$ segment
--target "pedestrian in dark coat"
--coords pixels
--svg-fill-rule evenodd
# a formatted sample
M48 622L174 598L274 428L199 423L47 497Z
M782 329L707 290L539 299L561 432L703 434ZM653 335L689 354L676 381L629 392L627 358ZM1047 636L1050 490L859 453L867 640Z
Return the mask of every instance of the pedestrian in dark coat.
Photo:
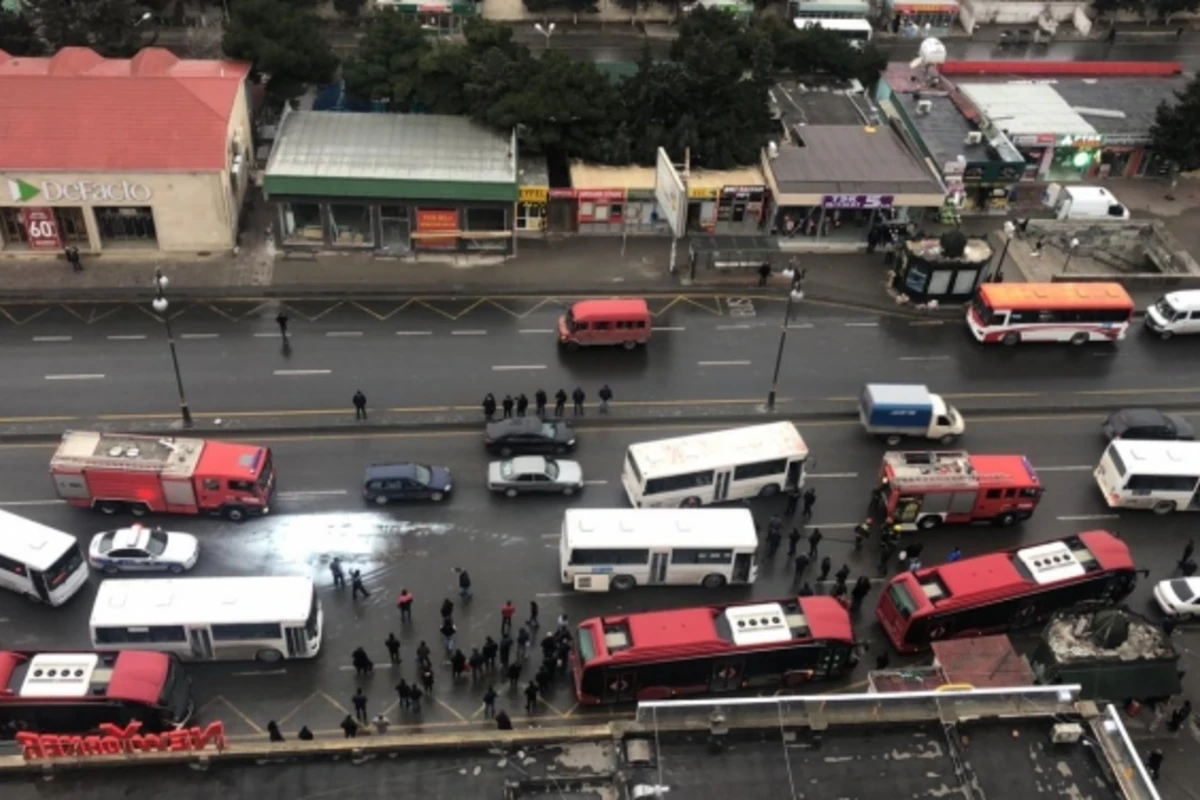
M1164 758L1163 752L1159 749L1155 749L1150 752L1145 762L1147 771L1154 782L1159 781L1161 768ZM1112 38L1110 35L1110 43Z
M421 640L416 650L417 662L420 667L428 666L432 666L431 655L431 651L425 640Z
M511 660L511 652L513 644L513 638L506 632L502 634L501 639L498 645L498 652L501 669L507 669Z
M789 520L795 517L801 497L801 492L799 488L794 488L788 492L784 515Z
M537 683L532 681L525 687L526 707L527 714L532 714L536 712L539 689Z
M494 396L491 392L485 395L482 404L483 412L487 421L493 421L496 410L496 401Z
M1178 732L1184 724L1192 711L1192 702L1186 699L1183 704L1172 713L1169 719L1167 726L1170 732Z
M456 627L450 617L444 617L442 626L439 631L443 637L445 651L449 654L455 651L455 641Z
M421 686L427 694L432 692L435 680L431 665L426 664L421 670L420 675ZM415 704L419 697L416 691L417 687L414 686L410 688L410 694Z
M343 588L345 585L345 576L340 558L335 556L331 561L329 566L333 581L334 588Z
M373 663L363 647L359 646L352 653L352 663L356 671L356 674L360 676L373 672Z
M356 738L359 726L351 715L347 714L346 716L340 724L340 727L343 728L345 739Z
M571 648L571 644L569 640L562 640L559 644L556 655L560 672L566 673L569 664Z
M416 714L421 714L421 699L426 692L416 685L410 686L411 711ZM429 672L429 679L428 683L429 689L431 692L433 681L432 672ZM422 683L425 684L425 674L423 671L422 676Z
M518 395L516 402L516 411L518 417L525 417L529 403L528 397L523 393Z
M535 414L540 417L545 417L546 413L547 399L547 394L543 389L539 388L535 393Z
M514 401L511 395L506 395L502 402L503 418L507 419L513 416Z
M498 730L513 730L513 723L506 711L502 710L496 715L495 719Z
M526 623L531 631L536 631L540 625L539 620L539 607L536 601L530 601L530 616Z
M808 538L809 548L808 554L810 559L815 559L818 554L818 546L823 537L823 536L819 528L814 528Z
M553 659L557 650L557 640L553 633L548 631L543 638L541 642L541 647L544 659L549 660Z
M794 582L799 582L803 574L809 566L811 559L805 554L798 554L794 560Z
M772 273L772 269L770 263L765 262L759 267L758 274L758 287L765 287Z
M487 636L482 647L482 653L485 665L489 671L494 671L496 667L496 662L499 645L491 636Z
M461 649L456 649L453 653L450 658L452 673L452 677L456 682L466 670L467 664L467 658Z
M368 722L367 709L367 698L362 687L358 687L352 697L352 702L357 720L362 723Z
M351 571L352 600L356 599L360 593L365 598L369 597L370 593L365 588L360 570L355 569Z
M302 726L302 727L298 733L298 739L302 741L312 741L314 737L310 729L306 726Z
M835 580L838 585L845 586L848 580L850 573L850 567L846 564L844 564L835 574Z
M516 643L517 648L516 657L518 662L523 662L526 657L528 646L531 640L528 630L523 626L518 632Z
M408 683L402 678L395 687L399 701L400 706L406 710L410 708L411 702L411 689Z
M388 651L390 660L393 665L398 665L401 663L400 650L400 641L395 637L394 633L390 632L385 640L385 646Z
M787 555L791 557L796 555L799 541L800 541L802 535L800 529L797 527L793 527L790 532L788 537L789 543L789 549Z
M485 663L485 659L479 648L474 647L468 661L471 674L471 681L474 682L480 679L482 675Z
M856 611L860 608L865 599L869 594L871 589L870 579L865 576L860 576L856 583L851 591L851 610Z
M769 530L767 534L767 558L773 558L777 552L781 544L781 534L779 530Z
M1180 558L1177 563L1180 570L1185 564L1191 560L1195 550L1195 544L1193 539L1189 539L1184 547Z
M508 666L506 673L510 683L510 688L515 691L518 687L519 680L521 672L521 668L519 662L514 662Z
M357 390L352 398L353 405L355 409L355 416L356 420L367 420L367 399L365 395L361 390Z
M489 685L483 696L484 714L485 718L494 717L496 714L495 703L498 696L493 687Z
M832 561L831 557L827 555L820 561L820 572L818 581L822 582L826 581L832 568Z
M813 506L815 505L816 493L814 488L810 487L804 491L802 498L803 500L803 509L802 514L805 521L811 521L813 514Z
M565 412L565 405L568 395L561 387L555 394L556 405L555 406L555 417L562 417Z
M798 596L805 597L815 595L813 590L809 583L804 582L798 591Z
M459 572L458 580L461 599L465 602L469 601L473 598L472 583L469 573L464 569Z
M273 719L267 723L267 730L270 742L284 742L285 740L277 724Z
M575 416L579 416L584 415L584 402L586 398L586 394L578 385L573 392L572 395L574 406L573 412Z
M449 598L444 598L443 602L440 607L440 613L443 619L444 620L453 616L454 604Z
M610 387L605 383L598 392L598 396L600 401L599 406L600 413L607 413L609 409L609 404L613 397L613 393Z

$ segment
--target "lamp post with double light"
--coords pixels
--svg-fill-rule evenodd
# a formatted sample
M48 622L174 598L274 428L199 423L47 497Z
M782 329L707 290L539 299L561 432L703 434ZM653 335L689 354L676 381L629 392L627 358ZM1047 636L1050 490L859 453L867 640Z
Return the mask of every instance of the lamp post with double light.
M766 405L767 411L774 411L776 404L778 383L788 330L790 324L793 302L802 300L804 296L803 283L805 276L805 271L797 268L794 258L784 274L790 277L789 292L783 321L781 327L781 332L771 386L767 398Z
M161 270L156 269L155 278L155 297L152 302L152 309L160 315L164 323L175 375L179 400L182 424L186 428L193 427L193 420L185 394L170 317L168 313L169 302L165 295L165 291L169 283L169 279L162 274Z
M1066 275L1068 271L1072 257L1080 243L1079 238L1071 238L1064 265L1062 274Z
M1015 235L1017 228L1015 224L1011 221L1005 221L1003 225L1003 231L1005 235L1005 240L995 269L992 273L990 279L993 282L999 282L1003 280L1003 267L1007 253Z
M535 30L544 36L545 40L545 49L548 51L550 47L551 38L555 32L556 28L555 23L551 22L545 25L537 22L534 26Z

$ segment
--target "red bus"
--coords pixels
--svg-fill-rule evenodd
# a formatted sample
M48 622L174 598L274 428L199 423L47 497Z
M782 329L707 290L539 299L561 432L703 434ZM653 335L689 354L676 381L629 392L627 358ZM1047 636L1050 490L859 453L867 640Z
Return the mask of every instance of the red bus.
M806 681L835 679L852 671L858 659L849 612L833 597L812 596L749 604L689 608L588 619L580 624L571 658L577 698L582 705L611 704L709 693L792 686Z
M1127 545L1108 531L1096 530L1033 546L992 553L895 575L887 584L875 613L896 650L913 653L937 640L1003 632L1041 622L1058 610L1079 606L1111 606L1131 593L1136 582L1135 567Z
M881 506L880 517L891 520L905 530L929 530L944 524L966 524L984 522L1007 527L1030 517L1042 496L1042 486L1034 468L1026 457L1018 455L972 455L962 451L887 452L883 457L877 498Z
M1069 342L1078 346L1091 341L1114 342L1125 338L1136 305L1120 283L982 283L968 308L967 324L977 341L1011 346L1021 342Z
M130 650L117 653L47 653L0 651L0 739L12 739L17 732L80 734L94 733L102 722L124 726L135 720L142 722L142 732L155 733L171 730L188 722L194 710L190 680L176 657L171 654Z

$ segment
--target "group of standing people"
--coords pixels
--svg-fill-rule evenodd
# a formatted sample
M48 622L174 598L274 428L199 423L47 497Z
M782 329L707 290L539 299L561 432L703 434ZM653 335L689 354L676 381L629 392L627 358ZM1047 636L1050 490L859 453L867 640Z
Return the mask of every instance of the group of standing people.
M489 422L495 421L499 409L503 419L518 417L527 417L530 403L529 397L523 392L514 397L509 393L498 403L494 395L489 392L484 397L481 404L485 418ZM566 401L571 398L573 404L573 416L583 416L585 411L586 392L578 385L569 397L565 389L559 388L554 395L554 417L561 417L565 415ZM539 388L534 394L534 415L541 418L546 418L549 397L543 389ZM605 383L598 392L600 413L607 413L614 395L610 387Z

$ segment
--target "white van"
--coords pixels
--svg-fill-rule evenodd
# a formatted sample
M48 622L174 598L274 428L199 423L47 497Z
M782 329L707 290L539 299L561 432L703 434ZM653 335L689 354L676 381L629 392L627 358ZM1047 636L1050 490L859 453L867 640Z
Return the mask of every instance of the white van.
M1128 219L1130 214L1127 208L1117 200L1115 196L1105 188L1088 186L1075 186L1065 187L1058 184L1049 184L1043 198L1045 203L1054 209L1056 218L1060 220L1073 219L1098 219L1115 220Z
M1176 334L1187 334L1200 333L1200 290L1184 290L1166 294L1148 307L1145 314L1145 326L1165 340Z

